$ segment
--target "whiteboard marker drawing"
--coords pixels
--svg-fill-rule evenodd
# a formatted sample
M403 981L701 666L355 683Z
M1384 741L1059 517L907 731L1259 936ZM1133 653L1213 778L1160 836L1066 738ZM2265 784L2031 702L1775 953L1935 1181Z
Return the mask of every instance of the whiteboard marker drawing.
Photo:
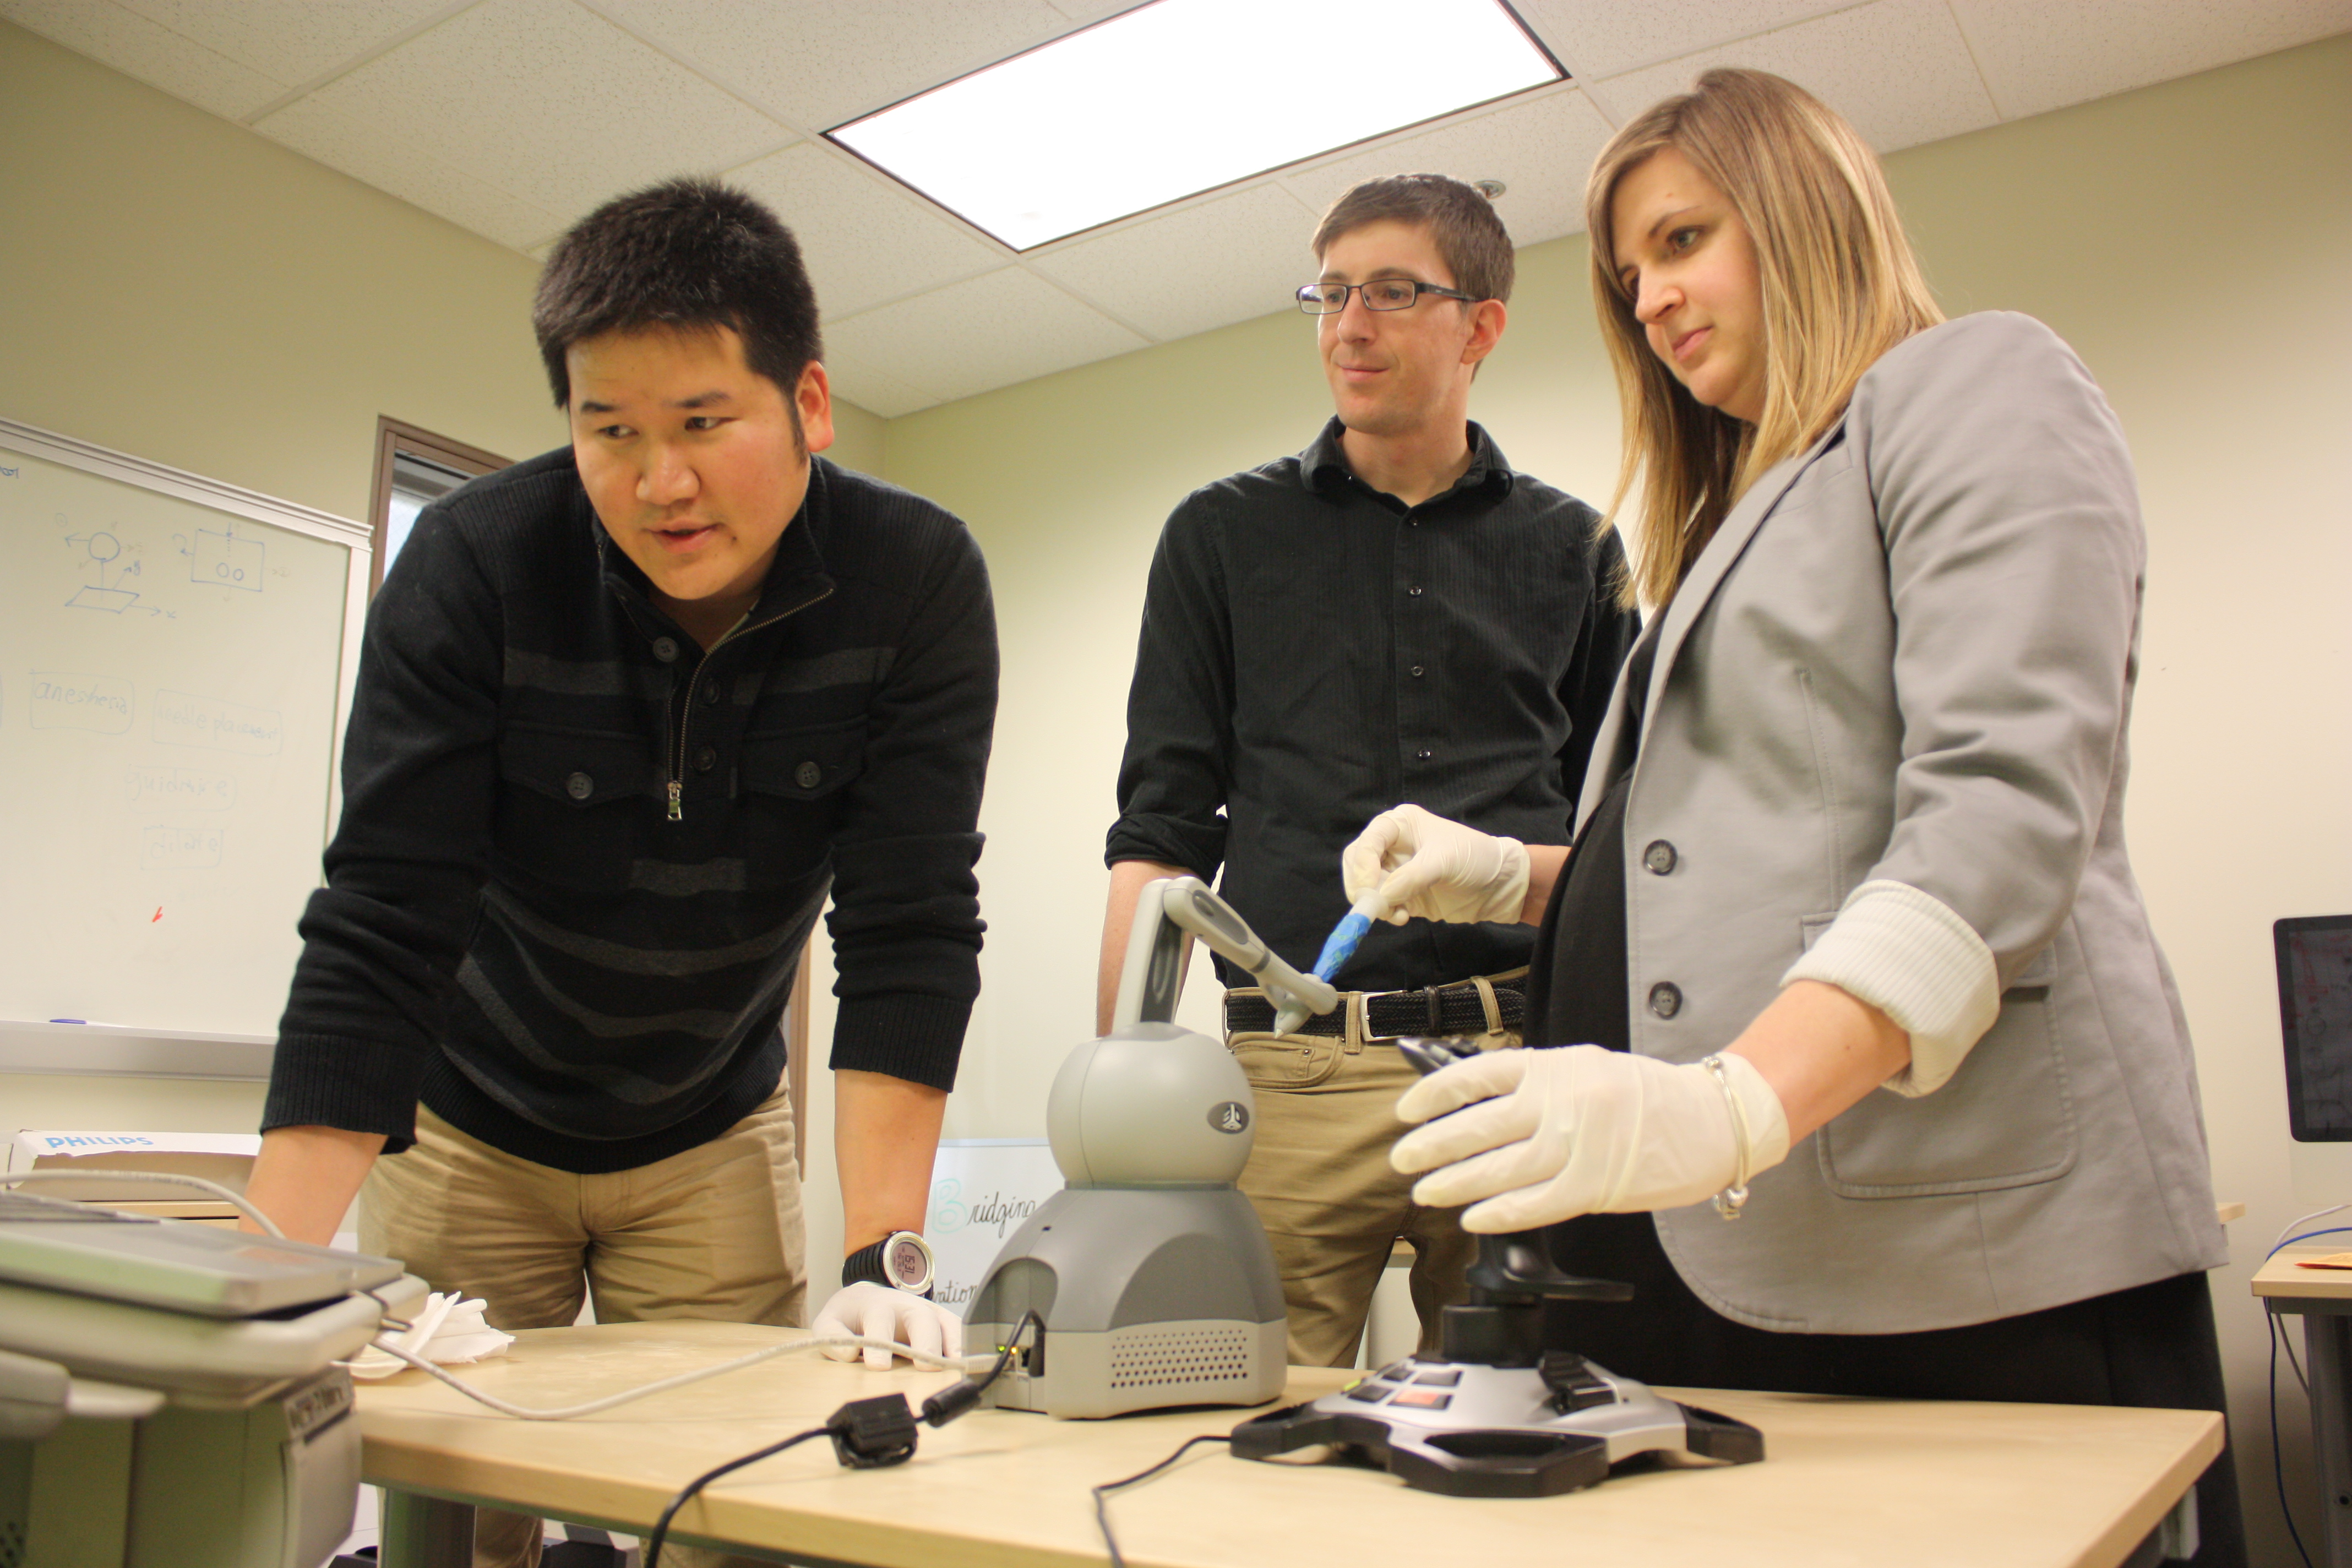
M66 603L66 606L103 611L119 616L134 608L150 616L165 614L157 607L139 605L140 593L123 586L124 580L140 574L140 563L135 561L124 567L113 567L123 552L120 540L110 532L100 531L90 534L69 534L64 542L85 547L86 563L97 579L96 584L82 585Z
M225 531L196 530L193 544L184 544L184 551L191 559L191 581L258 593L262 591L266 548L261 539L237 534L232 526Z

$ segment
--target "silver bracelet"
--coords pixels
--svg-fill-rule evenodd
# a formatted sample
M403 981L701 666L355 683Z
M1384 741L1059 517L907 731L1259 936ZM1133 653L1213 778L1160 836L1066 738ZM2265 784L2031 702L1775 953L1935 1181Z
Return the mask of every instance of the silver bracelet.
M1720 1054L1706 1057L1700 1064L1712 1075L1726 1098L1730 1113L1736 1141L1736 1163L1733 1182L1711 1199L1715 1211L1726 1221L1738 1220L1748 1198L1752 1152L1750 1132L1743 1103L1729 1081L1727 1069Z

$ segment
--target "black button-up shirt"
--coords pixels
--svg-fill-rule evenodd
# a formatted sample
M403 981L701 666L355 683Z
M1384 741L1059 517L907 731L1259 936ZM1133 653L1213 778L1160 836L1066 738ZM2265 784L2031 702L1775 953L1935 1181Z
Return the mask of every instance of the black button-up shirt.
M1167 521L1151 570L1129 711L1129 741L1118 784L1121 815L1108 835L1107 861L1167 861L1211 879L1223 865L1222 892L1280 955L1304 970L1346 907L1339 854L1374 814L1403 802L1528 843L1566 843L1590 744L1638 621L1612 601L1622 550L1588 505L1511 468L1477 425L1468 426L1472 464L1449 489L1412 508L1360 482L1349 469L1336 418L1304 453L1223 479L1187 496ZM1376 927L1337 980L1343 988L1381 991L1452 982L1527 963L1531 927L1414 923ZM1219 961L1228 984L1249 984Z

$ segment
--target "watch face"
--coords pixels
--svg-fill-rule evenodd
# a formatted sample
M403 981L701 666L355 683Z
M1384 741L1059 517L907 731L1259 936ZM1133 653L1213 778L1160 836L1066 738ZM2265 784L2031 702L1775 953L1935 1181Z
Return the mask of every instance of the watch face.
M925 1289L930 1282L931 1259L928 1250L919 1238L902 1233L890 1238L884 1246L880 1265L887 1280L898 1288L917 1291Z

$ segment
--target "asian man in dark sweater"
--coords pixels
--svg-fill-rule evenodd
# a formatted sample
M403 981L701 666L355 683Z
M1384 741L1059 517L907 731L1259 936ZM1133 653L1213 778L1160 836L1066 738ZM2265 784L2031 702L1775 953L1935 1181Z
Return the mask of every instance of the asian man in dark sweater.
M425 510L372 608L344 758L344 805L283 1018L251 1196L293 1236L323 1242L364 1180L362 1244L401 1258L436 1287L483 1297L500 1328L570 1323L588 1290L601 1320L687 1316L793 1324L804 1315L799 1195L778 1026L802 950L829 894L840 1003L832 1051L847 1262L817 1326L955 1353L960 1321L884 1270L885 1239L922 1229L931 1163L978 979L977 816L992 731L999 664L982 558L958 520L919 498L815 458L834 435L814 296L791 233L751 198L709 182L676 181L608 203L558 244L540 284L533 321L572 444L468 485Z

